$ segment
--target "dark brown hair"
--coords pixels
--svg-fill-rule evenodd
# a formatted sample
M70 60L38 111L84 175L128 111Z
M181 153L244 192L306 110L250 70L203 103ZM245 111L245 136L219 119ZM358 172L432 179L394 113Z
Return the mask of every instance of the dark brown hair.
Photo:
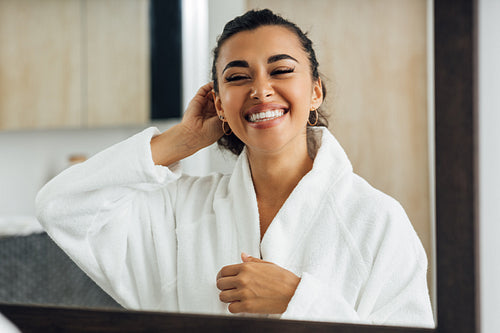
M212 78L214 85L214 91L218 94L219 90L217 77L216 64L219 54L220 49L224 42L232 36L240 32L254 30L262 26L268 26L275 25L284 27L295 33L299 40L303 49L308 55L312 77L313 81L317 81L320 77L318 70L319 65L311 41L307 36L298 26L280 16L275 14L269 9L251 10L242 15L237 17L226 24L221 35L217 38L217 44L213 51ZM219 146L227 149L239 156L244 147L244 143L233 133L229 135L223 135L218 141ZM319 108L317 115L318 118L316 126L328 126L328 120ZM316 112L311 112L308 120L312 123L316 123ZM323 100L326 95L326 89L323 83Z

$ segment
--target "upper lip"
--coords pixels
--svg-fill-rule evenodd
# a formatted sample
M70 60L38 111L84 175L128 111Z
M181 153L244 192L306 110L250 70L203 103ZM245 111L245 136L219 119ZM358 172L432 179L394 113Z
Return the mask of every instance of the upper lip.
M277 103L261 103L263 104L258 104L252 107L244 112L244 116L245 118L253 114L273 110L279 109L283 109L285 112L289 109L285 106Z

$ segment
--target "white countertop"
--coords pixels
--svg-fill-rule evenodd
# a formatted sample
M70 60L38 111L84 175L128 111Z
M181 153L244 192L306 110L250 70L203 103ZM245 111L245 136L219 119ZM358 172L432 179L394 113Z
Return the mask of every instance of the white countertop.
M35 233L39 233L44 232L42 227L38 221L35 216L31 216L27 215L26 216L18 215L12 216L0 216L0 236L24 236L29 235Z

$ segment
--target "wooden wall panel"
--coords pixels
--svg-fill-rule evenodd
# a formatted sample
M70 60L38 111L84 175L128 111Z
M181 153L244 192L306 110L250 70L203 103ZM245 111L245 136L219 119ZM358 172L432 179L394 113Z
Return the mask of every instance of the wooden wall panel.
M88 103L88 126L103 125L117 125L145 123L149 118L149 23L148 16L149 2L145 0L87 0L85 4L86 8L87 23L85 27L88 41L86 53L88 57L87 66L88 75L86 85L86 92Z
M427 95L426 0L400 0L318 0L307 2L300 0L247 0L248 8L270 8L297 23L302 29L309 31L317 52L321 73L329 90L324 108L330 113L330 128L347 152L355 171L377 188L399 200L408 214L430 258L432 247L429 177Z
M79 125L81 117L81 63L80 14L80 1L43 0L0 0L0 129L20 129L43 128Z

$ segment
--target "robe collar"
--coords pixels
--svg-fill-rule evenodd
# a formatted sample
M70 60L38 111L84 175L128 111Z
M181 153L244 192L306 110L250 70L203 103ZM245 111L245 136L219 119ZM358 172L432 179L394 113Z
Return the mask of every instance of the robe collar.
M352 173L352 166L343 149L327 128L321 127L308 128L308 152L314 158L313 167L299 182L276 215L260 242L260 226L256 195L249 165L246 147L239 156L229 182L229 198L232 205L232 216L236 229L239 251L275 263L284 267L289 266L295 250L299 248L308 231L317 219L324 205L325 194L345 173Z

